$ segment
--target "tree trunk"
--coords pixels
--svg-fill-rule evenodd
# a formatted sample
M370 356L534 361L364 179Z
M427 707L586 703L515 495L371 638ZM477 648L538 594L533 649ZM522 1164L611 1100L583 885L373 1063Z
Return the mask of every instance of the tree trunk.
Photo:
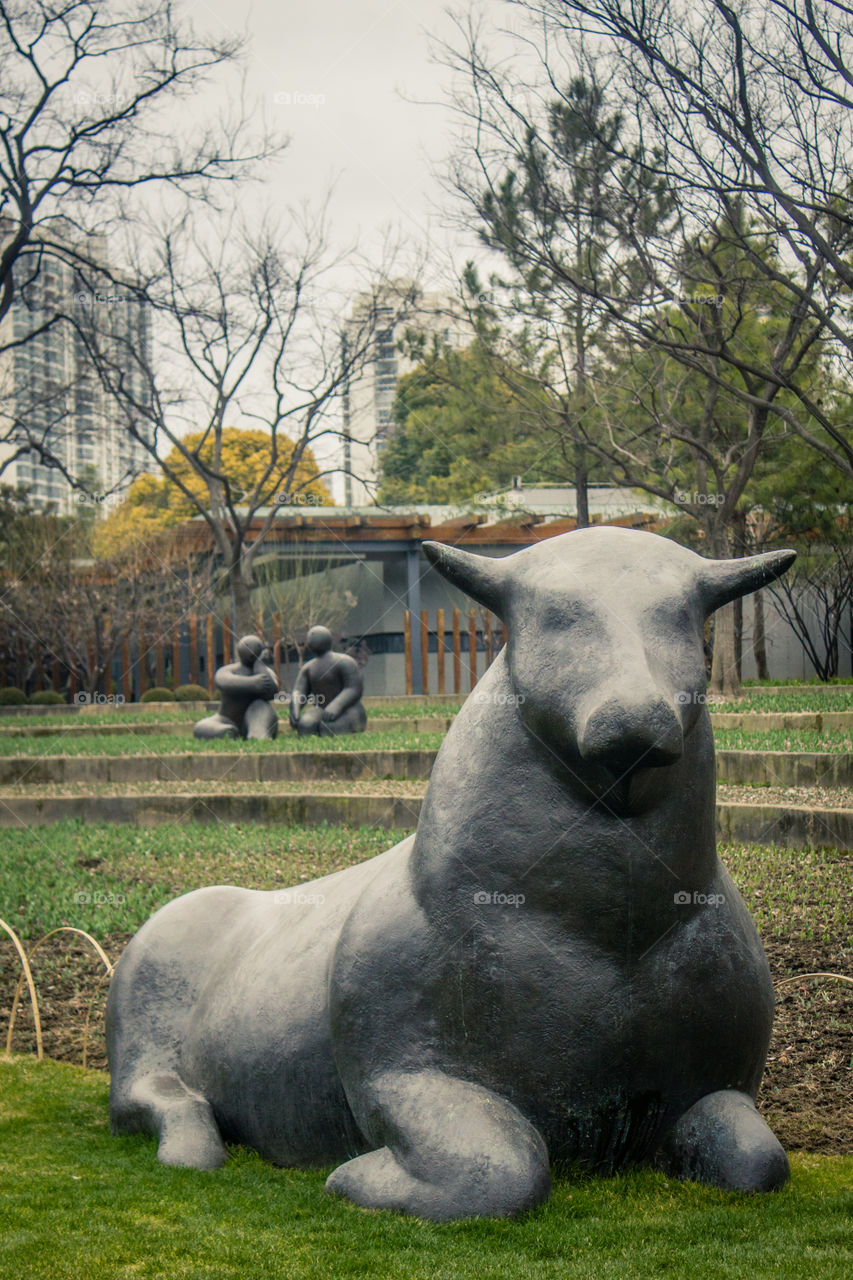
M239 562L230 566L229 579L231 610L231 622L234 638L238 641L243 635L253 634L254 624L251 605L251 585L246 582L241 571L241 566Z
M753 649L756 665L757 675L760 680L769 680L769 670L767 658L765 621L763 591L760 590L753 595L754 623Z
M590 524L588 494L588 472L585 451L582 445L578 444L575 449L575 476L576 498L576 515L578 528L587 528Z
M729 603L716 611L714 617L714 640L711 676L709 684L710 691L728 698L737 698L741 692L737 646L735 604ZM708 542L713 558L724 559L731 557L730 531L726 526L712 524L708 530Z
M733 602L734 614L734 639L736 668L738 683L742 681L743 676L742 665L743 625L743 599L739 598Z
M735 626L735 612L733 604L727 604L715 612L714 647L710 685L711 691L729 698L737 698L740 693L740 685L737 668Z

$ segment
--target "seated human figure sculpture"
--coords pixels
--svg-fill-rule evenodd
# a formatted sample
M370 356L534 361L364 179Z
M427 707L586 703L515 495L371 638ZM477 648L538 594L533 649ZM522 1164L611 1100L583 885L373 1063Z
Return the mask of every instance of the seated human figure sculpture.
M305 644L313 656L301 668L295 681L290 704L290 724L301 736L316 735L328 736L364 732L367 721L366 712L362 703L363 682L358 665L348 654L332 651L332 635L325 626L313 626L308 633Z
M278 735L279 717L271 703L279 688L279 682L272 669L265 664L264 654L269 652L260 638L254 635L242 637L237 646L238 662L225 665L216 671L214 683L221 696L220 708L217 712L196 723L193 736L202 739L227 738L272 739Z

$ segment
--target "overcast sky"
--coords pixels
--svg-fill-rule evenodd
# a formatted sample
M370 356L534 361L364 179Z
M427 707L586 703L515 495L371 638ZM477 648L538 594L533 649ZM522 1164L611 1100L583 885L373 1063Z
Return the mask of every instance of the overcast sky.
M447 227L447 199L436 176L451 151L460 125L449 105L450 72L433 61L431 39L452 41L455 29L445 0L255 0L247 10L238 10L233 0L187 0L186 10L201 31L247 34L249 42L246 102L259 104L271 126L289 136L291 142L282 161L269 168L259 194L261 204L282 210L302 203L319 208L328 190L333 187L328 216L331 241L341 248L355 241L378 262L384 233L401 238L410 255L426 264L417 272L425 289L452 287L451 254L459 268L475 243ZM339 445L332 436L316 440L313 451L322 465L338 458ZM509 10L503 0L478 0L478 9L499 22ZM342 266L338 284L349 294L365 284L348 285L349 269ZM338 497L343 481L335 476L331 486ZM453 9L464 11L468 0L454 0Z
M333 181L335 186L330 214L337 240L358 232L363 243L372 245L381 228L393 224L422 245L436 238L436 252L455 237L443 230L433 207L443 198L430 166L440 166L451 145L455 121L449 107L417 105L424 100L445 101L449 72L431 62L429 35L449 39L454 31L445 0L255 0L247 12L236 14L234 0L206 0L193 6L200 27L235 29L235 22L244 23L251 41L248 95L264 103L271 122L291 136L289 151L265 189L265 197L282 204L319 199ZM496 14L507 9L501 0L488 0L479 7Z

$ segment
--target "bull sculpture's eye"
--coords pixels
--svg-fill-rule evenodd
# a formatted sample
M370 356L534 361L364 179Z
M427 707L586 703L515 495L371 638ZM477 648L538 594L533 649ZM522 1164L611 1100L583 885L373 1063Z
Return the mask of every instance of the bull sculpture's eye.
M653 634L660 636L683 637L702 632L703 620L697 608L683 599L658 602L649 612L650 623L653 628Z
M574 626L587 616L588 611L584 609L578 601L561 599L548 601L544 604L538 613L537 620L544 629L555 631L564 631Z

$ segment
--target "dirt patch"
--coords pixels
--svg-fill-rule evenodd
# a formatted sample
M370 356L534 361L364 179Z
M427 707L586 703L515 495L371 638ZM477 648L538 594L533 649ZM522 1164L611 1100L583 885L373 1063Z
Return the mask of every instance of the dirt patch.
M830 1153L853 1153L853 986L829 978L785 984L777 990L777 1005L773 1036L759 1099L760 1108L785 1148ZM776 939L764 944L775 982L795 973L835 972L852 976L851 956L828 944L803 939L787 942Z
M853 787L796 786L735 785L721 782L717 787L717 803L740 804L773 805L781 808L804 807L818 809L847 810L853 808Z

